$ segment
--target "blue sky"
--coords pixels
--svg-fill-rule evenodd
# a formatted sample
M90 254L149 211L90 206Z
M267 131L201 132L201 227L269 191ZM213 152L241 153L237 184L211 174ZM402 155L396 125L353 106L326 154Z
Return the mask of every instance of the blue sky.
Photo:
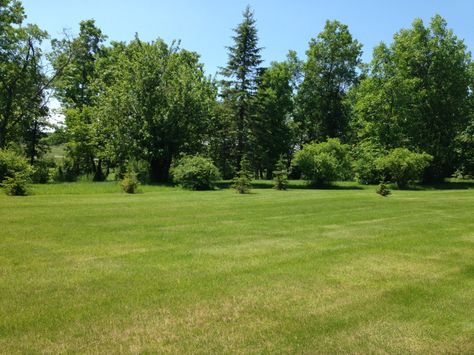
M439 13L447 20L449 25L460 38L464 39L470 50L474 49L474 27L472 21L474 13L474 0L324 0L253 0L133 0L23 0L29 22L35 23L49 32L52 37L60 37L63 29L67 28L73 33L77 33L79 20L94 18L101 29L113 40L131 40L136 32L145 40L151 40L159 37L170 43L174 39L181 39L182 47L199 52L208 74L214 74L219 66L225 65L227 57L225 46L232 44L232 28L241 21L241 14L247 3L254 9L259 31L260 43L264 50L262 54L267 63L273 60L282 60L290 49L296 50L301 58L304 58L310 38L315 37L323 28L326 19L336 19L348 25L351 32L364 46L364 61L370 61L373 47L381 41L390 42L395 32L404 27L409 27L414 18L421 17L426 23L434 14Z

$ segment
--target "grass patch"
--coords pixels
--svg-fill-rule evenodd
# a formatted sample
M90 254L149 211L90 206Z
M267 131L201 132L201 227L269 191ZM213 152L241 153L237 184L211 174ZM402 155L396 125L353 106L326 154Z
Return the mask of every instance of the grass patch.
M342 182L331 189L313 190L298 182L291 182L289 191L275 191L260 182L251 195L239 195L229 190L193 192L166 186L141 186L141 194L125 195L116 182L34 185L34 196L17 198L0 195L0 353L67 352L112 353L128 352L245 353L249 352L308 353L474 353L474 261L474 190L470 185L435 187L419 190L394 190L390 198L380 198L371 187Z

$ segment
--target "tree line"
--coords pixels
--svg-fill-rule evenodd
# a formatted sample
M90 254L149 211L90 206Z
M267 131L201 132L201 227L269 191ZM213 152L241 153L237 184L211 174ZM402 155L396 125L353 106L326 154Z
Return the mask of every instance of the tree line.
M59 166L58 179L72 179L87 173L97 181L105 180L112 171L122 177L130 166L154 182L168 182L173 163L184 156L200 155L211 159L224 179L237 176L244 160L254 178L269 178L284 165L293 167L291 174L295 179L307 174L294 160L304 161L303 150L327 153L326 148L342 144L348 152L352 169L336 176L343 178L357 178L364 183L378 182L377 162L397 149L431 156L422 178L427 181L453 176L474 176L474 65L465 43L455 35L441 16L435 15L427 26L417 18L410 28L402 29L394 35L392 44L380 43L373 51L372 61L362 62L362 44L352 36L347 26L337 21L327 21L322 32L310 40L305 59L299 59L294 51L289 51L285 60L264 67L254 12L247 6L227 49L228 59L215 77L206 76L198 54L183 48L179 42L167 43L160 39L148 43L137 36L129 42L109 40L93 20L81 21L78 35L51 40L51 51L42 52L42 43L50 39L47 33L34 25L25 25L25 11L18 0L0 0L0 150L14 149L25 155L32 166L40 165L50 145L65 144L66 156ZM65 125L48 134L48 100L54 96L60 103ZM324 142L323 149L313 147Z

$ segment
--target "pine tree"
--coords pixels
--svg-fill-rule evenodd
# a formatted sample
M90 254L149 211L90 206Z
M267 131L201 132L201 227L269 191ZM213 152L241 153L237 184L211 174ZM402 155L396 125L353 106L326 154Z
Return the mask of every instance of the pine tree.
M251 177L250 164L246 156L244 155L241 160L241 168L237 175L234 179L234 183L232 186L238 193L242 194L249 193L251 189Z
M278 190L285 190L287 189L288 181L288 172L286 164L284 159L281 155L280 158L277 163L276 165L276 169L273 173L274 181L274 188Z
M262 48L258 47L258 38L255 18L252 10L248 6L243 13L243 21L234 29L235 35L232 37L234 42L233 46L227 47L228 51L228 62L226 67L222 69L221 73L225 78L222 82L222 96L225 102L230 108L235 134L235 148L236 170L240 171L242 157L246 154L247 150L249 126L249 122L254 110L254 105L253 100L256 90L259 67L262 62L260 53Z

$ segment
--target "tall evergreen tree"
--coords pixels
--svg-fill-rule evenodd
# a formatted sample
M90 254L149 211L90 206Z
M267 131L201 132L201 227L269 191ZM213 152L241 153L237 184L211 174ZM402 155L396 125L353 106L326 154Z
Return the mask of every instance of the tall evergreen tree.
M227 47L228 51L228 62L226 67L222 69L221 73L225 78L222 82L222 89L221 93L226 105L228 105L235 134L235 161L236 171L240 170L240 165L242 157L247 153L249 136L249 124L254 112L254 98L257 86L257 79L260 65L262 61L260 53L261 49L258 45L258 37L255 18L252 10L248 6L243 13L243 21L234 29L235 35L233 36L234 46Z
M307 52L307 60L304 66L304 79L299 90L298 101L299 120L303 133L303 138L306 142L315 140L323 141L331 137L336 137L344 140L346 136L346 131L348 120L348 114L344 102L347 91L358 81L358 74L357 69L361 63L362 45L352 37L347 26L337 21L327 21L324 29L317 38L310 41L309 48Z

